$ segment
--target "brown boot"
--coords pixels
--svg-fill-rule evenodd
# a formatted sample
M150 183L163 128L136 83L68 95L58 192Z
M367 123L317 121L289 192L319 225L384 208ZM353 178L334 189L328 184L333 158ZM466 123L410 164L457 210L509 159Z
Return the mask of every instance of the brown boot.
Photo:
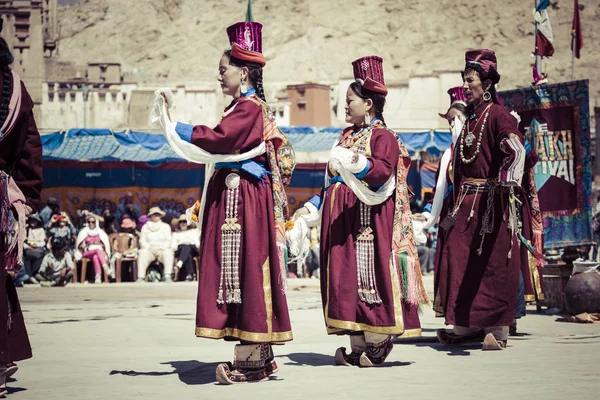
M438 329L436 333L438 341L442 344L447 345L459 345L468 343L473 342L480 342L485 338L485 333L483 330L469 335L457 335L453 333L449 332L445 329Z
M256 369L248 369L236 368L230 362L219 364L216 370L216 380L221 384L227 384L260 382L267 380L269 375L264 367Z
M362 353L353 351L348 355L345 347L341 347L336 350L334 359L336 365L347 366L359 366L360 362L359 361Z
M4 364L0 365L0 398L4 398L7 394L8 393L6 389L6 367Z
M218 383L225 384L260 382L267 380L273 373L277 372L278 368L273 356L271 345L267 343L259 343L261 344L239 345L235 345L234 356L234 363L223 363L218 365L216 372L216 379Z
M11 362L6 364L6 370L5 374L6 378L8 378L12 376L17 372L18 368L18 366L14 363Z
M503 350L505 349L507 345L507 341L499 340L498 341L492 333L488 333L485 337L484 342L483 340L482 350Z
M359 362L361 367L371 367L381 365L385 360L390 353L393 348L393 344L390 335L386 339L381 342L377 343L367 343L367 347L366 352L361 355Z

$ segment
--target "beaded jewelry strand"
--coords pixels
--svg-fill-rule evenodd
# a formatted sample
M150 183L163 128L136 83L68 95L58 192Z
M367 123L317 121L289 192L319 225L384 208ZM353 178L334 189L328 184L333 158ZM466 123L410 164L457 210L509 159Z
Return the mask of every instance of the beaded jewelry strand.
M475 151L473 155L469 158L465 158L464 154L465 136L465 132L467 128L467 124L463 125L460 136L460 144L459 148L460 152L460 157L461 161L465 164L469 164L475 161L481 150L482 139L484 130L489 114L491 103L486 109L483 117L483 121L481 125L479 134L477 139Z

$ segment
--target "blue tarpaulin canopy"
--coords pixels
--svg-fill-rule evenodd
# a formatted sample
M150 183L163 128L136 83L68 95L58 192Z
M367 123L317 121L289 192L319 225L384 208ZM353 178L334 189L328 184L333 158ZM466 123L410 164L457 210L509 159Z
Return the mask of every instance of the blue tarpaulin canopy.
M66 132L58 132L42 135L43 155L45 160L100 161L128 161L153 163L168 161L182 161L171 149L163 135L158 134L130 131L122 131L116 132L106 129L72 129ZM280 129L288 136L296 152L314 152L329 151L341 132L342 128L333 128L329 127L319 128L302 126L298 127L284 127ZM427 151L437 155L451 145L451 133L441 131L427 131L429 132L403 133L398 135L413 158L419 158L419 152Z

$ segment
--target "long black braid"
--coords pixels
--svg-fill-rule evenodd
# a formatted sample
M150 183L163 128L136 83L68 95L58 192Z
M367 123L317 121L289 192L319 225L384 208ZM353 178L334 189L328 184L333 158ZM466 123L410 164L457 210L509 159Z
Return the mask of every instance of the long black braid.
M359 97L364 100L370 99L373 103L373 108L375 113L375 117L379 119L385 126L385 121L383 115L384 108L386 100L385 95L369 90L365 88L357 81L350 83L351 90Z
M265 102L266 102L263 85L263 71L261 66L257 64L259 68L249 68L249 77L252 84L256 91L257 96Z
M256 91L256 95L262 100L266 102L263 85L263 70L261 65L257 63L241 60L232 56L231 50L227 50L223 53L228 56L230 60L229 64L236 67L240 68L245 67L248 69L249 78L250 82Z

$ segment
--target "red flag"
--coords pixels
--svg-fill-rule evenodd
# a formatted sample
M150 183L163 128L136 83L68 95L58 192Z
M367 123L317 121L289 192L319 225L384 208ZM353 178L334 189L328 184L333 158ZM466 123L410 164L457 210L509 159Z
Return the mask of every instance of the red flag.
M579 59L580 57L580 52L583 47L583 36L581 26L579 11L579 7L578 0L574 0L574 13L572 25L572 35L571 48L573 52L575 57Z
M554 53L555 50L553 44L553 33L547 10L543 9L542 11L535 13L534 18L536 25L537 34L534 55L545 57L551 57Z

